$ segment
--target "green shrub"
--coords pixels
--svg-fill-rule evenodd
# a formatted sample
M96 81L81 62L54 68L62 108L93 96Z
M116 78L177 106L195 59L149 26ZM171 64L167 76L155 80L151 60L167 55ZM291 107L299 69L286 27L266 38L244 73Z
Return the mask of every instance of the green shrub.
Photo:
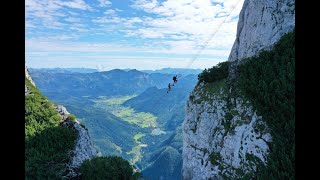
M73 114L69 114L68 116L68 120L76 121L74 120L76 120L76 116Z
M213 166L219 164L219 162L221 159L220 154L218 153L213 152L209 155L209 159L211 163Z
M211 67L213 68L206 69L201 73L198 76L199 83L200 82L213 82L224 79L228 77L228 70L230 62L226 61L227 62L221 62L217 64L218 65Z
M88 179L93 180L97 179L98 180L102 179L115 180L135 180L139 178L140 174L141 173L133 173L133 169L131 165L127 161L120 157L116 156L109 156L107 157L96 157L90 160L87 160L83 162L80 168L81 178L81 179L85 180Z

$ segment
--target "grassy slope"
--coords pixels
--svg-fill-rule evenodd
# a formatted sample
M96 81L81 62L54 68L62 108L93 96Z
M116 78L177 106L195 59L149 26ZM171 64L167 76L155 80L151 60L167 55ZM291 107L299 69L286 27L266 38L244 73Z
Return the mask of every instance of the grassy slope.
M68 154L73 149L76 137L76 133L75 130L59 126L59 124L62 120L58 113L52 107L53 104L45 97L31 84L29 80L25 79L25 83L32 94L25 95L25 173L26 179L59 179L66 173L66 163L68 163L70 157Z

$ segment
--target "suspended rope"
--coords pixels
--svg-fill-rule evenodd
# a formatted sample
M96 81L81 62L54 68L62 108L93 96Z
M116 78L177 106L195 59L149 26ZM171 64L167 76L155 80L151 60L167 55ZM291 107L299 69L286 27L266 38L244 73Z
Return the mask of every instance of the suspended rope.
M200 48L194 56L189 62L186 66L185 68L189 68L197 59L201 53L207 46L221 27L226 21L227 19L231 14L237 6L239 4L240 0L238 0L232 7L228 14L227 15L223 20L215 29L210 35L208 39L200 46ZM174 86L175 83L169 83L167 93L171 90L172 86ZM181 74L177 73L176 77L178 78L181 77Z
M225 22L227 19L238 5L240 1L241 0L239 0L232 6L231 10L223 20L215 29L210 35L208 39L201 45L199 50L197 52L192 58L189 62L185 67L185 68L189 68L197 59L201 53L207 46L209 43L213 38L218 31ZM182 75L177 73L177 78L181 77Z
M239 4L240 0L239 0L236 2L237 3L233 5L231 10L228 14L224 19L213 32L209 37L203 44L192 59L189 62L186 67L187 68L188 68L196 61L198 57L201 53L206 47L218 31L225 22L226 20L231 14L237 6Z

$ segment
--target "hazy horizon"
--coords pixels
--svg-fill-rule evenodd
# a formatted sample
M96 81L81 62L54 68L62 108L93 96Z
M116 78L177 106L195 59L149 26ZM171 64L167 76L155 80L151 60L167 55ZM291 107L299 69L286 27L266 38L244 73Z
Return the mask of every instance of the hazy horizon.
M106 71L118 69L123 70L137 70L141 71L144 70L150 71L148 70L153 71L154 71L166 69L178 69L195 70L204 70L201 68L177 68L167 67L163 67L165 68L155 69L143 69L127 68L119 68L109 69ZM33 69L92 69L99 70L98 68L94 68L82 67L52 67L46 68L42 67L38 68L40 67L33 67L27 66L30 70L30 68Z

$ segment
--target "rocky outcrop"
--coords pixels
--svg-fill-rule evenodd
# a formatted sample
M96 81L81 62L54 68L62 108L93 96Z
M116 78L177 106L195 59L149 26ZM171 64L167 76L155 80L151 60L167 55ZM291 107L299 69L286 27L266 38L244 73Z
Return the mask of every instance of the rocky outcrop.
M25 67L25 77L29 80L32 85L36 87L34 82L31 77L28 71L27 67ZM28 89L27 85L25 85L25 86L25 95L33 93Z
M30 81L32 85L36 87L36 86L30 75L27 67L25 67L25 77ZM27 89L27 86L26 87Z
M72 124L71 128L74 128L77 132L77 138L75 147L72 153L72 157L70 162L68 166L68 170L69 172L67 176L68 177L75 177L79 175L78 169L81 165L84 160L90 159L97 156L101 156L101 153L97 151L97 150L92 142L87 130L84 126L82 126L78 120L74 120L73 122L72 120ZM66 124L69 124L68 117L70 114L66 109L64 106L59 105L54 108L58 111L64 122L61 124L70 127Z
M183 126L183 179L189 180L221 179L224 177L233 179L241 177L245 174L254 171L259 162L265 163L269 149L267 143L272 139L266 124L249 103L240 98L230 98L226 87L221 87L214 93L210 93L206 89L212 88L200 83L191 94L187 104L186 110L187 114Z
M245 0L242 9L240 13L238 22L236 39L234 43L230 54L228 60L235 63L232 65L235 66L244 58L253 56L263 49L269 50L285 33L292 31L295 26L295 0ZM231 68L230 75L233 76L234 74L233 68Z
M55 107L54 107L58 112L62 118L63 121L67 120L69 114L70 116L70 114L66 109L64 106L60 105L59 105Z
M101 156L101 155L94 146L89 135L87 130L83 127L81 125L78 121L75 124L74 122L74 127L78 132L78 136L76 145L73 158L70 164L70 167L77 168L81 165L84 160L90 159L96 156Z
M79 175L79 172L77 171L81 165L85 160L90 159L97 156L101 156L101 153L97 151L92 142L87 130L83 127L81 125L77 120L73 125L75 129L76 129L78 133L76 145L73 154L73 156L70 163L69 164L69 172L68 176L70 177L74 177Z
M33 93L28 89L27 85L25 85L25 86L25 95Z

